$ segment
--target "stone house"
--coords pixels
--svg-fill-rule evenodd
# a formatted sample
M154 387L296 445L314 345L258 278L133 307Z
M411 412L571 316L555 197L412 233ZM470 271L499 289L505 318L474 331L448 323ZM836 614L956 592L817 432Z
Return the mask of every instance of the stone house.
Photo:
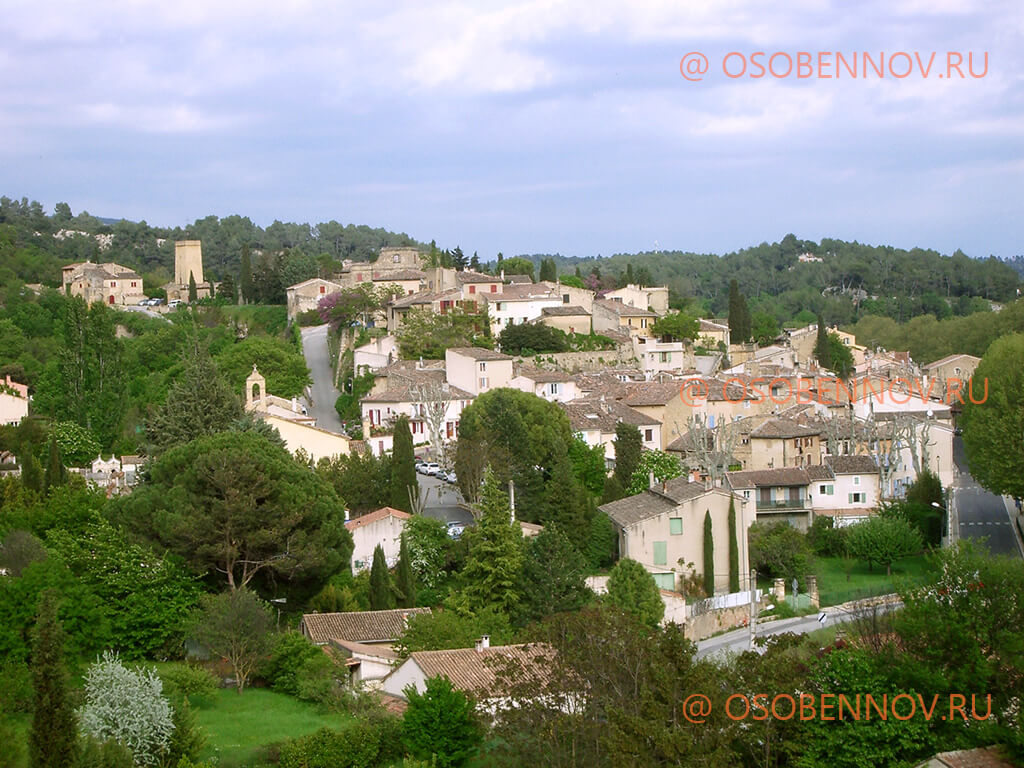
M88 261L67 265L62 268L62 286L65 294L82 297L88 305L99 301L109 305L136 305L145 298L142 277L135 271L115 263L93 263Z
M650 572L661 589L679 591L679 579L690 575L686 564L692 564L693 573L705 573L704 553L704 526L705 512L711 514L716 594L728 592L729 569L728 510L731 500L735 507L740 586L741 590L748 588L749 560L747 545L747 531L756 518L751 500L740 494L731 493L729 488L716 486L679 477L653 486L640 494L603 505L599 508L609 516L618 530L620 556L630 558L640 563Z

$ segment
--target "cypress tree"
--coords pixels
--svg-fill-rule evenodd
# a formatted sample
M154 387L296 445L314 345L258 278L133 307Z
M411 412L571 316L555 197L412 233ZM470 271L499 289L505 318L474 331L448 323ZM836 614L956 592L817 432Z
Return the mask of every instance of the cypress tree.
M43 480L43 490L48 493L52 488L64 485L66 481L66 471L60 453L60 449L55 438L51 437L48 444L48 458Z
M819 313L817 323L817 336L814 353L821 367L830 369L832 364L831 357L831 352L827 328L824 322L821 314Z
M197 284L193 272L190 270L188 289L188 297L189 303L194 303L198 300L197 289Z
M412 511L409 495L412 488L411 494L418 497L418 485L415 467L415 459L412 436L409 425L409 418L405 415L401 415L396 423L393 436L393 444L391 465L390 504L393 508L408 512Z
M242 247L239 286L239 304L246 303L252 300L254 288L249 244L245 243Z
M22 470L21 477L22 484L26 489L34 491L42 491L44 479L42 475L42 471L38 461L35 458L30 450L26 449L21 457L19 457L19 462Z
M706 511L704 522L703 557L704 563L704 572L703 577L705 594L709 597L713 596L715 592L714 549L712 526L712 522L710 512Z
M742 343L740 338L742 322L741 311L739 303L739 293L738 284L735 279L731 279L729 285L728 310L728 324L731 338L734 343Z
M415 578L407 546L407 537L403 534L401 538L399 557L396 572L396 584L398 592L399 607L406 608L411 608L415 606L416 596Z
M636 426L620 422L616 426L616 436L614 441L616 461L614 475L623 489L628 488L632 480L633 473L639 463L642 450L642 438L639 430Z
M729 556L729 592L739 592L739 561L736 512L735 510L734 499L730 497L728 516Z
M77 756L76 741L77 737L75 715L68 697L68 677L64 657L64 633L57 615L56 594L48 589L41 596L33 640L32 669L34 696L33 717L28 737L31 768L63 768L74 764Z
M374 552L370 575L369 600L371 610L386 610L394 607L390 576L388 570L384 553L381 546L377 545Z
M574 273L576 277L582 279L582 273L580 268L578 265L575 267L575 271Z

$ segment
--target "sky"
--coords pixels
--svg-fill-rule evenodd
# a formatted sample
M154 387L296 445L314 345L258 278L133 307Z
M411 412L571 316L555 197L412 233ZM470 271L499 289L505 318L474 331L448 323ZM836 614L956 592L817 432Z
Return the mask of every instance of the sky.
M1024 252L1024 4L1018 0L638 0L616 3L588 0L351 3L292 0L99 0L95 3L0 0L0 196L69 203L74 211L181 227L208 215L243 215L264 226L274 221L369 223L490 259L498 252L588 256L662 249L722 253L795 234L816 241L826 237L1006 257ZM836 51L848 62L867 51L885 74L861 66L855 79L835 61ZM696 52L708 57L702 76L680 60ZM811 61L797 77L800 51Z

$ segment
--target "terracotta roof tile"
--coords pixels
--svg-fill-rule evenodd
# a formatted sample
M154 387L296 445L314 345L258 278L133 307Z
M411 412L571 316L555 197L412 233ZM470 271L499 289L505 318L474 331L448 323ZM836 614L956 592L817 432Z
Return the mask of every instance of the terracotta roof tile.
M377 521L391 517L403 520L411 518L409 513L386 506L372 512L353 518L345 523L345 527L350 531L354 530Z
M407 608L390 610L332 613L320 613L304 614L301 623L302 630L313 643L320 645L325 644L335 639L365 643L370 642L390 642L396 640L404 633L408 618L418 614L431 612L429 608Z

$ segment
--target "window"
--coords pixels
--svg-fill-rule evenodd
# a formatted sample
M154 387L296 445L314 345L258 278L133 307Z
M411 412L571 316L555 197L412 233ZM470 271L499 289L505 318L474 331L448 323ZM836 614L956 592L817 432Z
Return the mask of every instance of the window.
M853 483L856 487L860 485L860 480L861 480L860 476L854 476L853 479Z
M319 289L320 294L325 294L326 290L326 287L324 286L320 286Z
M653 552L653 564L658 565L667 565L667 542L663 541L656 541L652 542Z
M492 293L496 293L497 291L497 285L495 284L491 284L490 287L490 292Z
M570 300L570 295L568 294L563 294L562 298L563 304L569 304Z
M555 395L559 394L560 385L556 382L549 383L549 392L551 395Z
M137 287L137 283L136 281L132 281L130 286L134 288Z
M641 318L640 323L640 327L644 329L647 328L647 318Z
M849 503L853 504L865 502L865 493L861 492L854 492L849 494Z
M683 522L682 518L669 518L670 526L670 535L681 535L683 532Z
M653 439L653 429L647 428L644 432L644 440L650 443Z
M671 361L671 352L660 352L660 363L667 363Z
M481 372L486 371L486 362L480 362L479 365L479 369Z
M750 490L744 490L743 492L743 496L745 500L749 500L750 498Z
M401 259L400 254L396 254L392 256L393 263L400 263Z
M821 484L819 487L819 494L824 495L834 495L834 484Z
M502 302L496 302L495 307L496 311L502 311L503 307L502 306Z
M111 282L110 286L115 289L117 285L116 281L111 281Z
M482 389L486 389L488 386L488 379L485 377L481 377L479 380L479 388Z
M469 293L471 294L475 294L476 292L476 286L474 285L470 285L469 288Z

